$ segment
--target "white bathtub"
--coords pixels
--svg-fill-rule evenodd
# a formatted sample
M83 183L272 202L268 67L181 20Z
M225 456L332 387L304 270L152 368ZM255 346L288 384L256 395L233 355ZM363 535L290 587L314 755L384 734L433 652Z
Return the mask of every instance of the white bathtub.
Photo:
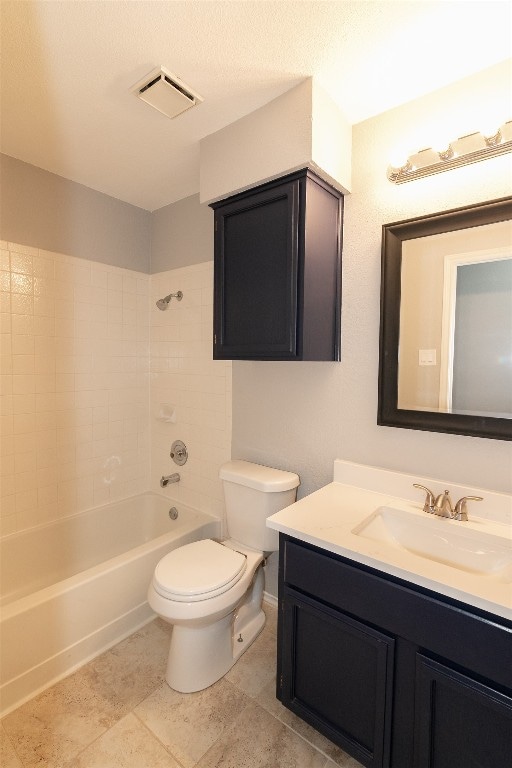
M146 623L153 615L146 600L147 589L156 563L167 552L190 541L220 536L220 520L153 493L147 493L92 510L0 540L0 583L2 587L0 627L0 715L6 713ZM178 519L171 521L168 510L173 506L178 509Z

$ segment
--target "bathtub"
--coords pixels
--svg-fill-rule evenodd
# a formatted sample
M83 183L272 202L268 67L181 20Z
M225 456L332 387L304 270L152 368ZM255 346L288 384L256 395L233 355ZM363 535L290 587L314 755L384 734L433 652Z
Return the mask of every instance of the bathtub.
M0 540L0 582L2 589L0 608L0 715L5 714L145 624L154 616L146 600L146 592L156 563L168 551L195 540L220 536L220 520L157 494L147 493L100 507L21 533L7 536ZM177 520L170 519L169 510L173 505L178 511Z

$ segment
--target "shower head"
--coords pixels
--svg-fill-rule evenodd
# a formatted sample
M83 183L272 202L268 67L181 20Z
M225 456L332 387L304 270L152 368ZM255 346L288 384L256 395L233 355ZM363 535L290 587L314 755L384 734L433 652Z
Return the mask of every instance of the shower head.
M163 311L167 309L171 300L174 296L180 302L183 297L182 291L178 291L178 292L170 294L164 298L160 299L156 301L156 305L159 309Z

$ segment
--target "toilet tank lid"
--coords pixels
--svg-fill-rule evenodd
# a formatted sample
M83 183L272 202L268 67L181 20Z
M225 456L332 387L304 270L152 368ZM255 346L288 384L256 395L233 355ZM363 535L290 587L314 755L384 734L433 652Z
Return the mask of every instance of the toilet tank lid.
M220 479L231 482L265 492L280 492L290 490L296 488L300 483L300 479L298 475L292 472L277 469L241 460L232 460L221 466L219 474Z

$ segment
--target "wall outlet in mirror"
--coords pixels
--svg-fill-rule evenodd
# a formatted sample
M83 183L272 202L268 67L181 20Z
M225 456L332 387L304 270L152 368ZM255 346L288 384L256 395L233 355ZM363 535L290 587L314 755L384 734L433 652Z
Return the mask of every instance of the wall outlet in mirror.
M418 349L418 364L421 366L434 366L437 364L437 360L436 349Z

